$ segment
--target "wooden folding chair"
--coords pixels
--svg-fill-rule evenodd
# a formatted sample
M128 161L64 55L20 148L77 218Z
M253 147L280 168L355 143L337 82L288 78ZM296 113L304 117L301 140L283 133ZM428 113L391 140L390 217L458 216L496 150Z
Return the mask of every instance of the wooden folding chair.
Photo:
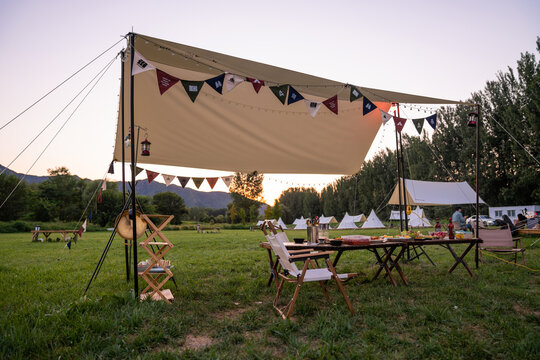
M521 264L526 263L525 254L525 249L522 247L521 238L512 238L511 230L508 228L504 229L494 230L479 229L479 237L482 241L480 249L485 251L502 254L514 254L514 262L517 263L517 257L521 252L522 258Z
M266 234L266 238L270 244L278 260L282 267L282 271L277 274L281 280L277 289L276 295L273 302L273 306L278 312L282 318L286 319L291 316L301 288L305 282L319 282L325 296L329 301L329 295L326 288L326 282L333 279L335 280L339 290L343 296L350 312L354 315L354 310L343 286L342 279L348 279L357 276L357 274L338 274L328 256L333 253L332 251L322 252L311 252L302 254L292 255L289 253L284 244L287 240L285 232L280 233ZM292 299L284 306L278 306L280 296L285 282L297 284ZM314 261L317 259L324 259L327 268L316 268ZM294 261L305 261L302 270L299 270L295 264ZM309 265L314 268L308 269Z

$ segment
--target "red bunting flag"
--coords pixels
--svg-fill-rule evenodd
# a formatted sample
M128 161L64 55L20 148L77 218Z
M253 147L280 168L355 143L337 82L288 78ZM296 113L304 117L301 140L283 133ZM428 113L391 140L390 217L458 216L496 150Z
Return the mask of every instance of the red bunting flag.
M404 118L394 117L394 120L396 128L400 134L404 126L407 119Z
M171 87L177 83L180 79L177 78L162 71L158 69L156 69L156 71L160 93L161 95Z
M217 177L213 177L209 178L206 178L207 181L210 186L211 189L213 189L219 178Z
M263 80L259 80L254 78L247 77L247 80L252 83L253 87L257 94L258 93L262 86L266 85L265 84Z
M146 170L148 182L151 183L159 174L159 173L148 170Z
M102 191L101 188L97 196L97 201L98 203L102 203Z
M334 96L324 101L323 102L323 103L328 109L336 114L338 114L338 104L337 95L334 95Z
M189 181L190 178L188 177L181 177L179 176L177 177L183 189L184 187L185 189L185 187Z

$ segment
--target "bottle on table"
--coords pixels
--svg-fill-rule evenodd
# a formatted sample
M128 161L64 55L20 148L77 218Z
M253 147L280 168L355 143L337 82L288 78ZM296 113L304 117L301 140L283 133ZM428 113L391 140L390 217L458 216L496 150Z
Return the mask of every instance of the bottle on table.
M449 218L448 231L448 235L449 239L454 239L454 224L452 222L452 218Z
M441 224L439 222L439 218L436 218L435 230L436 234L437 232L441 232Z

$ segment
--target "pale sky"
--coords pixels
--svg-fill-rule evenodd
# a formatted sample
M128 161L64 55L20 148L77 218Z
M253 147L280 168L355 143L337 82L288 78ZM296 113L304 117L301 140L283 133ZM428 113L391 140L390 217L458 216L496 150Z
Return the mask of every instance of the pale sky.
M457 100L466 98L473 92L483 88L486 81L495 79L497 71L514 66L522 51L535 52L535 41L540 32L540 0L490 1L301 1L91 1L52 1L1 0L0 5L0 69L4 70L1 85L0 127L131 30L143 34L357 85ZM95 179L102 178L112 158L118 105L120 62L116 61L29 173L44 176L49 168L65 166L79 176ZM31 110L0 131L0 164L7 166L54 117L126 44L122 41L98 61ZM286 187L319 184L318 189L337 177L316 175L288 176L268 175L264 184L266 202L271 203ZM26 172L80 100L76 100L10 168L21 173ZM228 173L190 169L154 167L155 171L184 176L220 176ZM393 145L393 129L386 125L374 141L370 155L387 145ZM226 191L220 181L214 190ZM409 123L405 131L416 132Z

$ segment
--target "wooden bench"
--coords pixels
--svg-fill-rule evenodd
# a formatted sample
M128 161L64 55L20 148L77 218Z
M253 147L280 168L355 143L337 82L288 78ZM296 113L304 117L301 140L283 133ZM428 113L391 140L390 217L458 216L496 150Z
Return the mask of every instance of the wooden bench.
M43 230L39 229L41 230L33 230L31 231L32 235L32 241L35 242L39 241L39 234L41 233L45 236L45 241L53 241L49 239L50 235L56 233L61 235L63 241L67 241L67 235L71 234L74 236L70 239L72 239L76 242L79 235L79 230Z

